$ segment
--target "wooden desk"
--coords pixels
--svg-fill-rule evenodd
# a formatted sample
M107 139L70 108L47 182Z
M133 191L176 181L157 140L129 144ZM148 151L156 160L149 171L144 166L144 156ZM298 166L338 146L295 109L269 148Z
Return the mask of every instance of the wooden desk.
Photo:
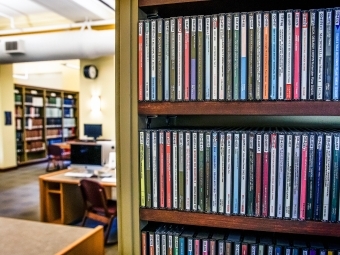
M78 185L81 178L70 177L63 175L67 172L72 170L67 169L39 176L40 196L40 217L42 222L49 222L63 224L70 224L82 218L84 211L83 201L81 195L80 189ZM99 181L104 187L108 198L115 199L116 183L112 182L104 182L99 178L91 178Z
M25 220L0 217L0 240L1 254L22 255L35 255L37 254L42 255L61 254L65 255L92 254L104 254L104 237L102 227L101 225L95 228L87 228L46 223Z

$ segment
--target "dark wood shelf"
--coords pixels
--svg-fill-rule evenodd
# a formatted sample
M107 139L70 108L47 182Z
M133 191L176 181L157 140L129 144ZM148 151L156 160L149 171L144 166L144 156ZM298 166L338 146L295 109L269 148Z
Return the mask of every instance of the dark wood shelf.
M294 9L309 10L307 9L325 8L338 6L338 2L334 0L328 0L325 2L298 1L286 3L285 1L248 1L244 0L236 1L212 0L143 0L139 0L138 3L139 8L147 14L158 14L159 17L164 18L195 15L207 15L232 12L264 11Z
M324 236L340 237L340 227L339 223L332 223L312 221L299 221L278 219L262 218L239 216L232 216L213 214L166 210L148 209L140 208L140 219L147 221L160 222L178 224L193 225L219 228L234 229L271 232L280 233L313 235Z
M138 113L141 115L220 115L255 116L340 116L340 102L326 101L263 101L255 102L257 101L218 102L207 101L205 102L139 102L138 107Z

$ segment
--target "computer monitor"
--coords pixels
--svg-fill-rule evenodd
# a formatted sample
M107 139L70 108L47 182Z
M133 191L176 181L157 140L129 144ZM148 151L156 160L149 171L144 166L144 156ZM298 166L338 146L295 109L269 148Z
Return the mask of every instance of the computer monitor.
M84 135L88 137L92 137L95 140L102 135L102 124L84 124Z
M97 144L75 143L71 143L71 150L70 154L71 164L71 168L81 168L85 169L89 171L93 171L102 169L103 165L103 160L102 145Z
M115 152L115 142L111 141L97 141L96 144L100 144L102 147L102 161L104 165L108 165L110 162L110 154L111 152ZM112 160L112 155L111 158Z

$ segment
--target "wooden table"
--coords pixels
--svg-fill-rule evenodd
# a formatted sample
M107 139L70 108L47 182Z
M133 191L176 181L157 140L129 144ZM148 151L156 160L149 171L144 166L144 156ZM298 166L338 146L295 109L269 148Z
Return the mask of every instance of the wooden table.
M64 224L70 224L81 219L83 215L84 211L83 201L81 195L80 189L78 185L81 178L71 177L63 175L67 172L73 170L67 169L39 176L40 196L40 217L42 222L48 222ZM115 199L116 189L116 182L105 182L98 178L90 178L99 181L104 187L108 198ZM113 172L113 176L115 179L115 172Z
M102 226L99 226L95 228L86 228L74 226L70 226L32 221L0 217L0 248L1 246L0 254L20 255L24 254L27 255L42 255L61 254L65 255L92 254L104 254L104 238Z

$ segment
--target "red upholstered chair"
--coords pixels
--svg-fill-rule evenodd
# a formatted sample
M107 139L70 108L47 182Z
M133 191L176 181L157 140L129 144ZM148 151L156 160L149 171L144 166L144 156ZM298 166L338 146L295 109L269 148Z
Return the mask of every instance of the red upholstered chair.
M82 179L79 184L81 191L84 203L85 211L82 222L82 226L85 226L87 219L91 219L100 222L104 224L104 238L105 244L107 243L111 227L114 219L117 215L117 210L116 201L107 198L104 187L98 182L94 180L90 179Z
M56 170L58 170L66 168L64 161L69 160L70 160L70 153L65 153L63 149L60 146L51 144L50 146L49 144L47 148L48 152L48 162L46 170L48 172ZM50 167L51 162L53 164L53 168L51 170Z

